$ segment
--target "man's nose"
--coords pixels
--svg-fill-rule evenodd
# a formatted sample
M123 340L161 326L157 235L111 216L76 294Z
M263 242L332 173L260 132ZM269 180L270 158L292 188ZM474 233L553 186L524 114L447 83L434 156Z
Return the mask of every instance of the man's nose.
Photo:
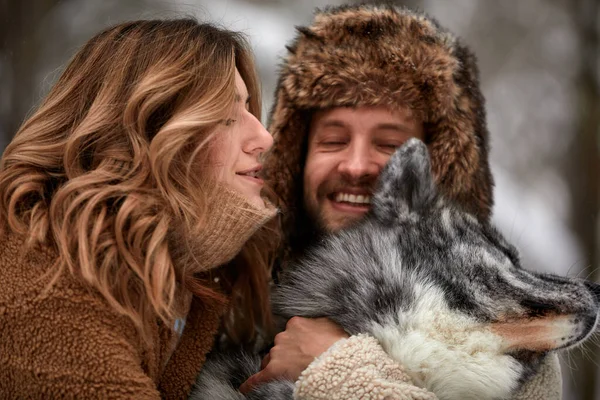
M381 167L375 158L371 153L368 148L364 148L363 146L351 146L343 159L339 165L339 172L343 175L354 180L366 178L375 178L380 174Z

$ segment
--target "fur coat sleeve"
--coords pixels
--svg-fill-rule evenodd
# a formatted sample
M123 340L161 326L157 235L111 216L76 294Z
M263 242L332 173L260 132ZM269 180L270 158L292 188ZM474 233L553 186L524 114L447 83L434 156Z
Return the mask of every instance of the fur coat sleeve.
M333 400L355 398L370 400L433 400L438 398L433 393L414 385L402 366L387 355L374 337L361 334L339 341L310 365L302 374L296 383L294 398L309 400ZM551 355L538 374L525 385L512 400L555 400L561 398L561 377L557 356Z

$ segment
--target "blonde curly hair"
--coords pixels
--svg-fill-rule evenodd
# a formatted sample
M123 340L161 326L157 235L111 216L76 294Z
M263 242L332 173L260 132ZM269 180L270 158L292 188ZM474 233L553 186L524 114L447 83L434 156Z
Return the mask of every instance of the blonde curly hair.
M28 245L50 245L58 251L54 280L66 270L99 291L115 310L128 316L144 334L150 322L158 317L170 325L177 318L176 291L183 273L194 294L220 299L218 295L194 277L195 270L178 270L169 251L169 233L172 226L179 224L190 228L202 223L208 191L201 189L206 178L192 167L199 154L205 151L215 127L226 118L234 102L236 67L244 80L250 95L249 110L259 119L261 114L260 91L251 52L246 41L238 34L190 19L127 22L107 29L89 40L74 57L37 111L24 123L4 152L0 167L0 221L5 229L26 236ZM243 249L241 266L233 287L241 313L252 319L233 336L244 337L253 336L253 325L268 325L270 321L267 286L270 258L276 235L263 236L259 247L255 239Z

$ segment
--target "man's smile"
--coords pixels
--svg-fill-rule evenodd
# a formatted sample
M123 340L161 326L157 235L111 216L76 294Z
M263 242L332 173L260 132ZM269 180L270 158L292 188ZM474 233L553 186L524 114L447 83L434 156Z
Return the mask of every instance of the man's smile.
M350 193L341 191L343 192L335 192L327 196L327 200L330 204L333 211L351 214L364 214L369 210L371 197L370 194L365 193L361 194Z

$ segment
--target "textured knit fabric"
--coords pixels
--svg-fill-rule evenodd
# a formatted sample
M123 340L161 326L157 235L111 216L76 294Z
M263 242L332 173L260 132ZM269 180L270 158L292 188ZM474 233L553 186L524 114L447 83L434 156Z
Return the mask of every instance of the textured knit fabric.
M514 398L514 400L553 400L562 398L562 383L560 366L557 354L553 354L548 357L538 373L532 379L528 381L520 391Z
M227 304L205 304L197 298L193 299L182 336L174 353L172 347L177 341L173 329L159 322L153 327L150 344L143 342L130 319L115 312L98 292L68 274L63 274L50 290L45 290L49 277L47 273L57 258L57 254L49 248L24 250L23 239L8 233L0 248L0 398L67 398L140 399L180 399L186 397L213 343ZM222 193L218 208L214 208L211 225L205 232L207 239L202 268L209 269L227 261L236 254L247 239L259 226L274 215L274 210L258 211L237 195ZM180 289L179 297L184 298L190 294Z
M240 251L242 246L256 231L261 226L269 219L275 216L277 210L269 203L264 210L259 210L251 204L241 195L236 192L220 187L209 206L208 217L205 222L204 235L197 239L198 252L203 255L201 262L207 266L216 266L221 265L229 261Z
M310 364L297 381L294 395L295 399L314 400L339 400L343 399L380 400L432 400L437 398L433 393L413 385L403 367L388 356L374 337L360 334L337 342L326 352ZM516 400L560 400L562 390L557 355L551 355L546 360L539 373L522 388L512 399Z

